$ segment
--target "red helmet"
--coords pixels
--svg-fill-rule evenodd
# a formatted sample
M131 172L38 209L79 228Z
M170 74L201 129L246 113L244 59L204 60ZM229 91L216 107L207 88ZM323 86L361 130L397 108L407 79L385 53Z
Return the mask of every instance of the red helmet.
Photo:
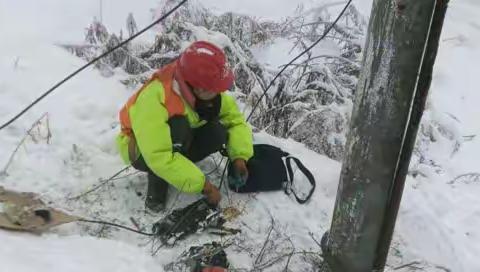
M202 89L216 93L220 93L227 90L232 86L234 79L233 73L229 66L223 50L208 42L204 41L197 41L190 45L180 56L177 67L177 71L180 75L180 78L193 87Z

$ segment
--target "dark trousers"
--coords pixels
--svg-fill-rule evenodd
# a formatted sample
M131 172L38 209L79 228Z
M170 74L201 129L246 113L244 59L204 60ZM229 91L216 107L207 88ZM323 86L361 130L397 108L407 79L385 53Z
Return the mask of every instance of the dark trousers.
M187 119L183 116L174 116L167 121L170 127L173 152L179 152L193 162L197 162L216 152L221 151L227 141L227 131L224 126L217 121L212 121L199 128L193 129L191 128ZM132 165L135 169L148 173L147 201L151 200L156 201L165 202L168 185L166 181L154 174L152 170L148 167L141 153L139 157Z

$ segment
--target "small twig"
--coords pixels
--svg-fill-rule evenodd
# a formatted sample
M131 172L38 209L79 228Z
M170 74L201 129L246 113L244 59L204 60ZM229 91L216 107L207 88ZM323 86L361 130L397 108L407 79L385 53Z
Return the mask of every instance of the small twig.
M256 265L260 263L262 261L265 249L267 245L270 240L270 237L272 232L274 228L275 222L272 216L271 221L271 225L268 233L262 248L259 253L254 263Z
M139 225L133 217L130 217L130 220L135 227L138 229L136 230L141 230L140 226Z
M41 123L41 120L47 116L48 116L48 113L44 113L41 117L37 119L27 131L26 133L14 150L12 154L11 154L7 163L3 169L0 173L5 175L6 174L9 167L13 161L13 159L16 154L20 148L25 142L29 135L30 136L31 136L31 132ZM51 137L50 131L49 133L49 137Z
M208 176L212 174L218 170L220 166L217 162L214 157L211 157L211 158L213 161L215 165L215 168L209 172L204 175Z
M312 232L309 232L309 235L312 239L319 247L320 248L322 248L321 243L317 240Z
M132 166L130 165L129 165L119 171L109 178L100 182L101 183L95 186L91 189L79 195L72 197L67 198L67 201L76 200L77 200L95 191L105 185L109 182L113 180L119 175L130 168Z
M52 134L50 128L49 115L47 111L46 116L46 121L47 137L46 135L47 144L50 144L50 141L52 137Z
M288 268L292 257L293 257L293 254L289 256L285 267L284 270L286 272L288 272ZM292 240L291 241L291 237L288 237L288 241L289 241L292 247L292 253L295 252L296 248L295 250L295 246Z
M167 211L166 213L167 215L170 214L178 201L180 196L180 193L183 189L186 184L185 182L182 186L183 187L179 190L178 190L174 201Z
M408 267L413 267L418 269L419 268L414 265L420 265L421 263L417 261L414 261L409 263L393 268L393 270L398 270Z
M306 60L300 63L291 65L292 66L299 66L303 67L304 66L311 61L321 58L331 58L340 60L345 62L349 64L358 68L361 66L357 63L346 58L340 56L328 55L319 55L314 57L313 57ZM282 65L277 68L282 68L287 65Z
M285 272L288 272L288 268L291 260L293 256L293 254L292 254L289 256L288 257L286 265L284 269Z
M295 255L310 255L321 256L318 252L300 251L292 251L292 252L281 255L275 258L270 261L263 264L259 266L257 266L252 270L255 271L262 270L272 266L277 263L283 259L287 257L291 258L292 257Z
M473 181L480 181L480 173L479 173L471 172L473 173L468 173L457 176L456 178L446 184L453 184L462 178L463 178L467 177L472 178Z

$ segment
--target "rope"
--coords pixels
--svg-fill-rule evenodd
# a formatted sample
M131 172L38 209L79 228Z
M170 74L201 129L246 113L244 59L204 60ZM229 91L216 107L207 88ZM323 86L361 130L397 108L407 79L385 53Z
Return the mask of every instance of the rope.
M175 11L189 0L184 0L164 15L137 33L116 46L108 51L102 54L83 66L72 73L60 81L39 97L26 107L19 113L1 126L0 125L0 130L2 130L14 122L28 111L35 105L46 97L59 87L72 78L99 60L103 58L111 53L117 49L124 46L126 44L164 20Z

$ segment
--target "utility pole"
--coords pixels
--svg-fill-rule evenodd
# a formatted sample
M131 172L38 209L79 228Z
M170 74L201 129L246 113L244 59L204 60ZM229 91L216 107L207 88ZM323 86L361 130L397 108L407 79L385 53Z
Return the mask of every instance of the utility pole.
M347 144L330 231L325 234L322 243L325 261L322 271L345 272L360 272L383 271L385 265L406 178L409 164L430 84L448 0L374 0L363 61L363 69L358 83Z

